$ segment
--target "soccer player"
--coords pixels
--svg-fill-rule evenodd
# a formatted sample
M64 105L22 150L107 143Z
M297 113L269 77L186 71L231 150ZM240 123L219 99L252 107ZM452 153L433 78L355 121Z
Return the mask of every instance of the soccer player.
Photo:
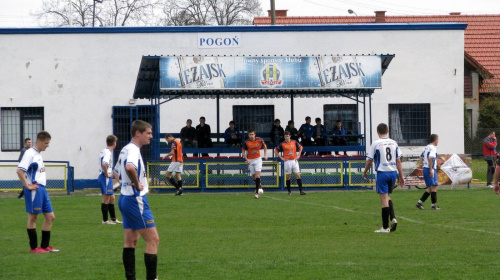
M139 120L137 120L132 123L131 129L132 141L121 150L118 161L115 167L116 172L119 174L121 182L121 194L119 198L119 208L123 217L124 245L122 257L125 270L126 279L135 279L135 249L139 236L142 236L146 243L144 258L146 269L147 279L156 279L157 263L157 254L159 242L159 238L153 215L150 209L146 195L148 192L148 184L145 166L140 151L141 146L150 144L152 137L152 127L149 123Z
M25 152L32 147L32 140L30 138L26 138L24 142L25 143L25 147L23 147L20 153L18 160L18 162L22 162L21 161ZM24 190L21 190L18 196L18 199L21 199L24 195Z
M376 180L376 190L380 198L382 210L382 218L383 226L381 229L374 231L377 233L388 233L396 230L397 225L397 221L394 214L394 207L390 195L395 186L395 182L399 171L399 183L401 187L405 184L401 161L401 152L396 142L388 137L389 129L386 123L382 123L377 126L377 133L380 139L373 142L369 151L363 174L363 177L366 181L367 175L367 171L370 169L372 162L375 162L375 169L377 173ZM389 229L389 219L390 217L391 225Z
M115 199L113 185L113 178L118 178L118 174L112 169L113 163L112 152L116 147L117 141L117 137L113 135L109 135L106 139L106 143L107 147L100 152L99 161L100 165L98 179L98 183L101 191L102 197L101 210L103 219L102 220L102 224L110 225L123 223L116 218L115 209ZM112 220L108 220L108 212L111 219Z
M182 185L182 177L181 177L183 170L183 160L182 145L179 140L174 138L170 133L165 136L166 141L171 145L171 151L162 159L167 159L168 157L172 157L172 161L168 168L166 175L171 184L175 187L177 191L175 195L179 195L179 196L183 194ZM177 182L173 179L172 174L175 171L176 175Z
M437 201L438 175L437 177L437 151L436 146L438 145L439 139L438 134L432 134L430 137L430 142L424 149L421 155L423 163L423 173L424 179L426 186L426 190L418 202L417 201L416 207L421 210L425 210L423 204L430 195L431 197L431 203L432 201L431 210L440 210L440 208L436 205Z
M303 148L299 143L294 140L291 140L291 135L290 131L284 131L284 142L280 143L275 149L275 153L277 154L280 159L284 161L284 166L286 178L286 184L288 192L288 195L291 195L291 172L295 173L295 175L299 189L300 195L306 195L306 193L302 191L302 181L300 175L300 170L298 162ZM282 152L283 156L279 153ZM299 153L297 156L297 152Z
M262 160L260 152L260 149L264 148L264 159L267 160L267 147L264 141L260 138L256 137L255 130L251 129L248 132L248 138L243 145L242 150L242 154L244 158L249 166L250 175L255 182L256 186L255 193L255 198L258 199L259 197L258 192L261 187L262 189L260 176L262 168Z
M58 252L59 250L49 246L51 229L55 216L52 207L51 202L46 189L46 176L44 164L41 154L41 152L46 150L49 146L51 138L50 134L45 131L40 131L37 135L36 143L34 147L29 149L25 152L17 169L17 174L22 185L25 195L25 202L26 212L28 213L27 230L31 249L30 253L41 253ZM40 247L37 247L37 240L36 223L39 215L43 213L45 218L42 227L42 237Z

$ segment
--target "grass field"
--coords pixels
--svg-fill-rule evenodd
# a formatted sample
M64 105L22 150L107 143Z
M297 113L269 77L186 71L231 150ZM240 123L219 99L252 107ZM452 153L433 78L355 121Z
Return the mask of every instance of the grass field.
M372 191L356 191L310 192L304 196L267 192L257 200L249 193L187 194L182 197L162 194L148 196L160 236L158 267L159 279L498 279L500 272L500 199L489 188L439 190L438 205L444 210L430 211L430 201L425 202L426 210L418 210L414 205L423 192L419 190L398 190L392 195L399 224L397 231L389 234L376 234L372 232L381 227L379 197ZM121 258L123 237L120 225L101 225L100 208L100 196L77 194L52 196L56 219L53 229L51 245L62 252L46 254L30 254L29 250L23 201L3 195L0 201L0 279L125 279ZM143 259L144 241L140 240L136 250L137 274L139 279L146 279Z

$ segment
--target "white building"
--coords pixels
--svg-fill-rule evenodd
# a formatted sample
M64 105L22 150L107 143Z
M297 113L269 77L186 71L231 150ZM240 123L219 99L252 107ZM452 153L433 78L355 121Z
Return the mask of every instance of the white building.
M373 127L369 126L369 101L366 97L367 115L363 115L363 106L346 97L297 97L293 99L293 118L298 128L306 116L327 120L330 127L336 119L341 118L348 129L361 133L366 129L366 145L376 138L376 125L381 122L389 123L393 138L399 137L404 154L419 154L430 132L440 134L440 153L463 153L464 69L464 24L454 23L418 24L387 24L280 26L180 27L156 27L0 29L0 51L2 55L0 70L1 144L1 160L17 160L24 137L34 138L41 126L52 134L51 145L44 154L44 160L68 160L74 168L77 185L85 186L97 178L99 151L105 147L105 137L113 132L113 106L149 105L155 102L145 99L133 100L140 65L143 56L154 56L285 57L294 57L384 55L395 56L382 77L382 87L375 90L371 97L372 121ZM200 116L205 117L213 132L217 131L216 99L186 99L178 98L160 105L159 133L179 132L189 117L195 126ZM272 98L272 91L267 91L268 98L220 99L220 133L224 132L236 111L256 108L234 106L258 105L258 110L265 110L270 119L280 118L283 126L292 118L290 98ZM321 96L324 91L301 89L295 94ZM216 38L236 38L237 42L223 41L218 45ZM231 95L232 90L222 90L221 95ZM155 82L159 77L149 77ZM214 40L207 44L206 38Z

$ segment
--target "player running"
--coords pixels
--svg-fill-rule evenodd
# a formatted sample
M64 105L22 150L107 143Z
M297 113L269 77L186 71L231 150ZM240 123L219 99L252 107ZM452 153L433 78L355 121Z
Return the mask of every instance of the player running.
M150 124L141 120L137 120L132 123L131 132L132 138L131 142L122 149L117 163L115 169L120 176L121 190L121 194L119 198L119 206L123 219L124 243L122 257L126 275L126 279L136 279L135 264L135 249L139 236L142 236L146 243L144 258L146 269L147 279L156 279L157 265L157 255L159 239L153 215L150 209L146 195L149 190L145 166L140 151L141 147L149 144L152 137L152 128Z
M380 139L373 142L371 146L368 154L364 172L363 173L363 178L367 180L367 171L370 169L372 162L375 162L375 171L377 172L376 181L376 190L380 198L382 210L382 218L383 226L381 229L374 231L377 233L388 233L396 230L397 225L397 221L395 217L393 204L390 195L395 187L395 183L399 171L399 183L401 187L405 184L401 161L401 152L396 141L388 138L389 129L386 123L382 123L377 126L377 133ZM389 229L389 219L390 217L391 225Z
M260 176L262 168L262 160L260 152L260 149L264 148L264 159L267 160L267 147L264 141L260 138L256 137L255 130L251 129L248 132L248 138L245 142L242 147L242 154L244 158L249 166L250 175L256 184L255 194L255 198L258 199L259 197L258 191L262 188Z
M288 195L291 195L291 173L293 172L295 175L299 189L300 195L306 195L306 193L302 191L302 181L300 175L300 170L298 161L303 148L299 143L294 140L291 140L291 135L289 131L284 131L284 142L280 143L275 149L275 153L277 154L280 159L284 161L284 166L286 178L286 184L288 192ZM283 156L279 153L282 152ZM297 152L299 153L297 156Z
M25 207L28 214L27 231L31 248L30 253L41 253L58 252L59 250L49 246L50 240L51 229L55 216L52 207L51 202L46 189L46 176L44 163L41 154L41 152L46 150L49 146L51 138L50 134L46 131L42 131L37 134L37 138L35 146L29 149L25 152L17 169L17 174L22 184L25 195ZM37 247L37 240L36 223L39 215L43 213L45 219L42 226L42 237L40 247Z
M423 163L423 173L424 179L426 186L426 190L419 201L417 202L416 207L421 210L425 210L423 204L430 195L431 197L431 203L432 201L431 210L438 210L442 209L436 205L437 201L438 175L437 177L437 155L438 157L436 146L438 145L439 139L438 134L432 134L430 137L430 142L424 149L421 155Z
M117 137L113 135L109 135L106 139L106 143L107 147L102 150L99 157L100 168L99 169L98 183L101 191L102 197L101 210L103 219L102 220L102 224L110 225L117 224L123 223L117 219L116 220L115 207L114 208L115 199L113 185L114 185L113 178L118 179L118 174L112 169L113 163L112 152L116 147L117 141ZM111 219L112 220L108 220L108 212Z
M179 196L183 194L182 185L182 177L181 177L183 170L183 154L181 141L174 138L170 133L165 136L166 141L171 145L171 151L162 159L166 159L172 156L172 161L168 168L166 175L167 178L170 182L177 190L175 195L179 195ZM177 182L173 179L172 174L175 171L176 175Z

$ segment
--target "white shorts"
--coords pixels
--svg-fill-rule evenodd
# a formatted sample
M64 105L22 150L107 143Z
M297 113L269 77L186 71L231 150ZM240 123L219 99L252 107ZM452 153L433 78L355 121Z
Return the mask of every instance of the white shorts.
M294 160L288 160L284 162L285 175L286 174L292 174L292 172L294 173L298 173L300 172L299 165L298 161L296 159Z
M255 159L250 159L249 169L250 173L250 175L254 175L256 171L257 172L260 172L262 169L262 158L257 158Z
M181 162L172 162L169 166L167 171L171 173L175 173L174 172L178 173L182 173L183 171L183 163Z

